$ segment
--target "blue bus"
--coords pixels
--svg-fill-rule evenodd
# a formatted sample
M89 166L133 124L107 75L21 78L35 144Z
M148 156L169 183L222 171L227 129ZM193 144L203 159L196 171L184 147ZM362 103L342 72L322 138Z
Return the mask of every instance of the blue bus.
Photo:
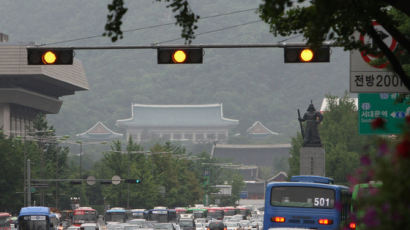
M130 210L130 216L127 218L132 219L146 219L147 213L145 209L134 209Z
M293 176L289 182L277 182L269 183L266 188L265 198L264 221L264 230L281 227L296 228L329 229L340 229L340 226L346 226L350 209L351 197L351 193L348 187L341 185L335 185L333 179L325 177L315 176Z
M54 226L55 222L54 224L52 220L52 215L53 215L48 207L36 206L32 206L34 207L25 207L21 208L20 213L18 219L18 230L53 230L58 226Z
M177 218L176 211L175 209L170 209L160 206L162 207L154 207L154 209L152 209L148 210L148 213L147 220L152 221L156 221L160 223L175 222Z
M105 215L105 221L106 223L113 222L125 223L128 219L128 215L129 216L127 212L124 208L112 208L108 210L106 210Z

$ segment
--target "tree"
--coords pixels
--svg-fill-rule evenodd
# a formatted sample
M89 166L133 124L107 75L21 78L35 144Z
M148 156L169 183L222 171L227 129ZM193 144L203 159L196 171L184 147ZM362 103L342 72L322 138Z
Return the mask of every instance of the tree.
M389 61L393 69L398 75L408 89L410 89L410 80L401 65L409 63L402 63L384 43L372 25L372 20L376 20L380 24L396 39L404 51L410 53L410 45L409 34L403 33L399 28L401 22L388 11L392 8L396 9L404 17L409 17L410 13L410 7L403 1L387 0L365 1L349 0L335 0L331 1L321 0L308 1L304 0L292 1L294 0L264 0L259 9L260 16L264 21L270 25L272 34L277 35L288 36L292 34L302 33L312 47L318 47L327 39L333 40L339 45L348 50L355 49L360 49L372 53L383 53ZM171 2L167 7L172 8L173 12L179 12L176 16L176 23L182 27L182 32L181 36L189 43L195 38L194 31L197 27L195 24L199 18L190 8L187 0L163 0L166 2ZM123 16L127 10L124 6L123 0L113 0L112 4L107 6L110 12L107 16L106 33L103 34L111 37L113 42L122 37L121 25ZM380 50L375 49L367 45L363 46L352 34L356 31L370 36Z

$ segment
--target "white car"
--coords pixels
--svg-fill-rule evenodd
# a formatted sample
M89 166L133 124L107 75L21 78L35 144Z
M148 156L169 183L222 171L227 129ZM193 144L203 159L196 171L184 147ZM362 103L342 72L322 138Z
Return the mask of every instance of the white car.
M66 229L69 230L80 230L80 228L81 227L77 226L71 225L73 226L70 226Z
M99 226L95 223L83 223L85 224L81 224L80 229L81 230L99 230Z
M206 228L205 223L196 223L195 226L195 230L206 230Z
M227 230L241 230L241 227L239 223L237 222L224 222L227 228Z

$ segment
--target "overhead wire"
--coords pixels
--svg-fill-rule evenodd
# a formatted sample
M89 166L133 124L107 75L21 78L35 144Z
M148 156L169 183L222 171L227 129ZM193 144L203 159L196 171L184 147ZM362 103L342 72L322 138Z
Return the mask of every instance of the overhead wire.
M235 25L231 26L225 27L218 29L202 32L197 34L196 36L198 36L211 33L217 32L234 28L247 25L252 24L263 21L261 20L256 20L252 21ZM176 38L164 41L153 43L156 45L165 43L170 42L176 41L184 38Z
M76 41L85 40L93 38L103 37L104 36L100 34L98 35L94 35L83 37L65 40L40 44L39 46L43 46L52 45L70 42ZM207 16L202 17L199 19L206 19L213 18L230 15L240 13L256 10L258 9L256 8L249 8L251 9L240 10L223 13ZM174 22L170 22L172 23L166 23L148 26L136 28L132 29L124 30L123 33L133 32L141 30L150 29L159 27L163 26L172 25L176 23Z

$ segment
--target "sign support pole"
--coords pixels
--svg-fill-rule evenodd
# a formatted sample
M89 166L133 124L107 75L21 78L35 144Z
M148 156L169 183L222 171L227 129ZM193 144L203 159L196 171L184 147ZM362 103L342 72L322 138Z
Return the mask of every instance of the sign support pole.
M27 200L28 206L31 206L31 162L29 158L27 161L27 188L28 186L27 190L28 194L27 195Z

